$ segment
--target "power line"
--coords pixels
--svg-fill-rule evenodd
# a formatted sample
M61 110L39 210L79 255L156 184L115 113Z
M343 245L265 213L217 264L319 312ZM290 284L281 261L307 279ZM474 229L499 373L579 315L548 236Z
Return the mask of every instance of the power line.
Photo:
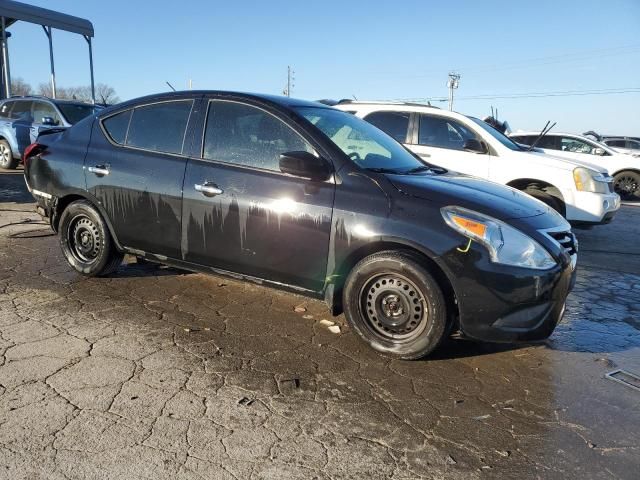
M460 96L456 99L472 100L491 99L507 99L530 98L558 97L567 96L602 95L636 93L640 93L640 87L627 87L625 88L602 89L588 90L573 90L559 91L537 92L518 93L510 94L485 94L465 96ZM426 97L422 98L410 98L396 99L396 101L428 102L426 101L437 102L445 102L449 100L447 97Z

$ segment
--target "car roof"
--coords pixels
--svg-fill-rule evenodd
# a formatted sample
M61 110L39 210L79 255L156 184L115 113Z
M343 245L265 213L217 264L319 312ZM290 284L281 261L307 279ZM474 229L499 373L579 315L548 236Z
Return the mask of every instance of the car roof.
M583 138L594 141L597 141L593 139L580 134L571 133L565 132L549 132L544 135L547 136L569 136ZM511 132L508 136L540 135L540 131L518 131L516 132Z

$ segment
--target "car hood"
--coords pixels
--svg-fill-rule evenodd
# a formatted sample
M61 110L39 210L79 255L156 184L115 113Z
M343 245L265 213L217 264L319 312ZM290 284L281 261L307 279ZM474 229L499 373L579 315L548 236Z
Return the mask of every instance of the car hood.
M445 174L401 175L389 174L385 175L396 189L405 194L421 199L433 201L443 205L455 205L472 209L492 216L501 220L519 219L541 215L551 211L545 204L518 190L485 180L456 173L450 172Z
M573 158L564 157L559 155L550 154L549 151L539 150L537 149L530 152L518 152L519 154L528 156L529 163L535 162L546 166L560 168L571 171L577 167L582 167L592 169L604 174L608 174L607 170L602 166L596 164Z

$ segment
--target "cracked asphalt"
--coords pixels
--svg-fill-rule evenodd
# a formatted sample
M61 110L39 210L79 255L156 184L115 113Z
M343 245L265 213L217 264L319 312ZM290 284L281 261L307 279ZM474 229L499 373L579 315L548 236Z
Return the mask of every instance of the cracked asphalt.
M422 361L391 361L370 350L347 328L343 316L333 320L322 302L224 278L189 273L130 260L109 278L88 279L75 274L63 259L57 240L35 214L20 173L0 172L0 479L424 479L452 478L637 479L640 475L640 392L605 378L605 374L620 367L640 374L640 206L624 206L612 225L576 231L582 246L577 285L569 300L565 319L546 343L534 345L497 345L451 340L432 357ZM336 321L342 332L332 334L322 320Z

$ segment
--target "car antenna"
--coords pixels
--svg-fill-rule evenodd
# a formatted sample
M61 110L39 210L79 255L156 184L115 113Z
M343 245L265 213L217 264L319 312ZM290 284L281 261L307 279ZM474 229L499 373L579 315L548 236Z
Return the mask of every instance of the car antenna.
M539 135L536 139L528 149L528 151L531 151L539 142L556 124L556 122L549 126L550 122L548 120L545 126L542 130Z
M176 90L168 81L164 82L175 92Z

